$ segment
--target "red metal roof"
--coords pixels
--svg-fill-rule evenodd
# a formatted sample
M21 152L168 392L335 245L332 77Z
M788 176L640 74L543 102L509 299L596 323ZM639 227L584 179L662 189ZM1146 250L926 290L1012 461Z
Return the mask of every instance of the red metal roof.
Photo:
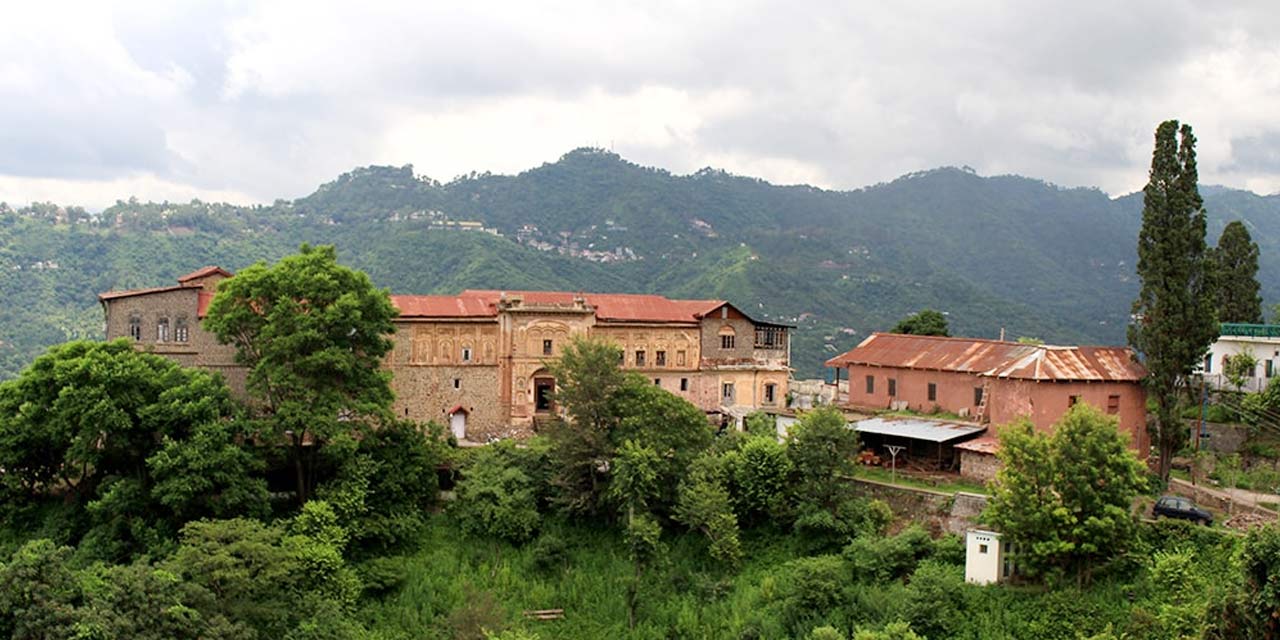
M1066 346L1031 345L979 339L876 333L848 352L827 361L826 365L832 367L858 365L959 372L992 377L1052 381L1139 381L1147 374L1145 368L1134 359L1132 351L1124 347Z
M461 318L478 317L493 317L497 315L496 306L479 297L466 295L456 296L434 295L391 295L391 302L400 310L400 317L457 317Z
M233 277L232 273L217 266L207 266L198 270L180 277L176 280L180 283L185 283L192 280L201 278L216 274L220 274L226 277Z
M472 296L484 299L495 306L504 293L508 300L519 296L525 305L572 305L580 296L588 306L594 307L597 320L620 322L680 322L695 323L705 315L723 306L726 302L717 300L672 300L662 296L649 294L578 293L553 291L521 291L468 290L461 292L460 297Z

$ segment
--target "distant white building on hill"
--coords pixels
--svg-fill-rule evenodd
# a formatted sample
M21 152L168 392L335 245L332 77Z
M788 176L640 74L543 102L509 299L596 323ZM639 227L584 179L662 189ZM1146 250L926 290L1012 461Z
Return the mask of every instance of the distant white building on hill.
M1214 388L1234 389L1236 385L1225 376L1227 358L1244 353L1251 354L1257 362L1251 374L1244 377L1241 390L1251 392L1262 391L1280 367L1280 324L1266 324L1222 323L1220 330L1220 336L1212 345L1200 369L1207 383Z

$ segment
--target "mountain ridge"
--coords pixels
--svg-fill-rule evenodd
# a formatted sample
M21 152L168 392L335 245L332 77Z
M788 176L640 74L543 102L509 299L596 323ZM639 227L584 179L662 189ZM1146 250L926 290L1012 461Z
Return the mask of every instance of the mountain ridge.
M464 288L538 288L655 293L683 297L727 299L767 319L796 323L794 365L802 375L817 375L822 360L923 307L949 312L954 332L977 337L1030 336L1050 341L1121 344L1137 282L1132 270L1142 206L1140 192L1113 199L1097 188L1062 186L1017 175L981 176L964 167L941 167L849 191L771 183L710 168L683 175L633 163L610 151L581 149L514 175L474 173L443 183L414 173L411 165L355 167L303 197L261 205L120 201L95 216L79 208L40 203L18 209L0 206L0 298L11 303L0 307L0 376L11 376L43 347L69 337L101 335L95 294L103 290L162 284L198 266L217 262L234 270L255 261L278 259L304 242L336 244L343 260L399 293L453 293ZM1244 218L1262 249L1260 277L1267 300L1280 298L1280 198L1227 188L1205 187L1212 245L1229 219Z

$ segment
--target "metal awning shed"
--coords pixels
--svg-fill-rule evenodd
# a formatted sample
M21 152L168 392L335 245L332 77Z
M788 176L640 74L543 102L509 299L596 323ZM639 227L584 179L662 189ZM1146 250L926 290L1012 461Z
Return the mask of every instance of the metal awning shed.
M953 423L919 419L895 419L871 418L854 423L856 430L860 433L866 433L907 438L938 443L944 443L985 432L986 427L973 424Z
M869 418L852 424L866 445L873 450L883 453L882 449L887 450L888 445L905 445L908 457L922 462L927 460L939 470L948 470L957 466L953 445L959 442L977 437L987 429L983 425L955 423L915 418ZM903 462L900 455L897 462Z

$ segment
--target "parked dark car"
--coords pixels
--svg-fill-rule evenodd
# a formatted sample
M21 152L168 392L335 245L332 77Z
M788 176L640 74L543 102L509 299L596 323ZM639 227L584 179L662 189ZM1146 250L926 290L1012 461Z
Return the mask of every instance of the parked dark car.
M1205 510L1199 508L1189 499L1177 496L1163 496L1157 500L1153 509L1154 518L1166 517L1190 520L1206 525L1212 524L1213 520L1212 514Z

